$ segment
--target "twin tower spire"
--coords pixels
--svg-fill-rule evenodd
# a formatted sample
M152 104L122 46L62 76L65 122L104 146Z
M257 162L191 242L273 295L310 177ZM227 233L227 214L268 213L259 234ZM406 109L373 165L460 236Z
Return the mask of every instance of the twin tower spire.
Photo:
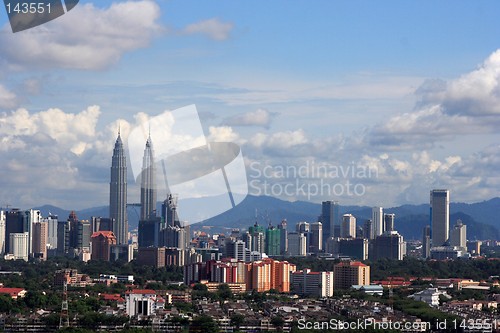
M114 219L113 227L113 231L117 240L117 244L128 244L128 227L127 204L127 163L119 128L113 152L111 169L110 194L109 215L112 220ZM152 214L156 215L156 202L157 198L156 179L156 171L154 159L154 152L150 134L149 134L145 146L141 176L141 220L147 220Z

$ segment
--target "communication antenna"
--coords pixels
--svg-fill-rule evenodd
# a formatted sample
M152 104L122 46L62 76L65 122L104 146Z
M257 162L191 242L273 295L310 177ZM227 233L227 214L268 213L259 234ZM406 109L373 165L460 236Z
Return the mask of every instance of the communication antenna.
M60 318L59 328L69 327L69 316L68 311L67 290L67 281L65 276L65 280L63 283L63 297L61 309Z

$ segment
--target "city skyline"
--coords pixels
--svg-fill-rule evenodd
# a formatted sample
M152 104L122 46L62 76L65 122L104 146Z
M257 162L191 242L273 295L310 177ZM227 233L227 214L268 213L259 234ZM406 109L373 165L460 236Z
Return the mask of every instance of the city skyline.
M194 5L189 1L83 1L66 15L30 31L12 34L5 15L0 18L2 25L0 60L4 65L0 71L0 136L3 158L0 164L4 176L0 181L0 204L31 208L44 203L75 209L99 206L107 202L108 164L113 142L120 126L124 145L131 130L162 112L196 103L206 136L211 141L236 142L242 148L253 195L266 184L292 184L289 194L270 194L282 199L312 201L338 200L343 204L391 207L408 203L427 203L429 188L449 188L457 202L477 202L500 196L498 171L500 152L498 141L499 110L500 54L496 33L500 24L495 15L500 8L497 2L470 3L460 2L402 4L395 2L382 6L368 2L357 3L298 2L291 5L255 3L237 6L229 1ZM330 191L302 194L301 184L323 185L315 177L256 177L265 166L301 168L312 162L317 165L344 170L352 166L377 171L371 176L321 177L325 184L347 190L346 181L363 189L362 195L336 195ZM140 199L140 186L129 174L128 193L130 203ZM295 28L298 16L304 23ZM80 25L78 21L102 23Z

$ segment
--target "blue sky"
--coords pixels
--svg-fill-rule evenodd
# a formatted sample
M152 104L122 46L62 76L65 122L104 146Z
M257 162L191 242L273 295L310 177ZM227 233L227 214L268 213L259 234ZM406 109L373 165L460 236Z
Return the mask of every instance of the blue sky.
M110 154L119 123L125 136L146 114L150 117L194 103L198 108L205 132L215 140L235 141L241 145L247 165L302 166L312 161L332 167L356 166L377 169L377 176L369 179L347 179L363 185L364 195L335 195L324 193L307 198L302 195L275 195L288 200L313 200L338 199L341 203L391 206L406 203L428 202L429 190L438 187L450 188L452 201L476 202L499 195L500 148L498 144L500 73L499 3L495 1L420 1L247 1L84 1L64 16L37 28L14 34L10 30L4 10L0 15L0 137L3 155L0 200L22 208L49 202L69 209L107 204ZM259 180L279 184L294 183L294 176ZM136 190L131 185L130 200L135 201ZM319 179L301 179L307 183L316 183ZM343 184L346 179L326 179Z

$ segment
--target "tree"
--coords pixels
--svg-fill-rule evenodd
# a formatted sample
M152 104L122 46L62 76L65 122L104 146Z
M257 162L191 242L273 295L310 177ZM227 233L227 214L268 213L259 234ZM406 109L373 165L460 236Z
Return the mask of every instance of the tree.
M244 322L245 320L245 316L239 313L233 313L230 318L230 322L232 326L234 326L238 331L240 327Z
M277 328L279 330L283 328L285 322L283 318L280 316L275 316L271 318L271 324Z
M228 284L222 284L218 286L217 296L223 301L230 299L233 299L234 296Z
M215 322L213 318L205 315L203 315L194 319L191 324L189 332L208 333L217 333L218 331L218 326L216 322Z

